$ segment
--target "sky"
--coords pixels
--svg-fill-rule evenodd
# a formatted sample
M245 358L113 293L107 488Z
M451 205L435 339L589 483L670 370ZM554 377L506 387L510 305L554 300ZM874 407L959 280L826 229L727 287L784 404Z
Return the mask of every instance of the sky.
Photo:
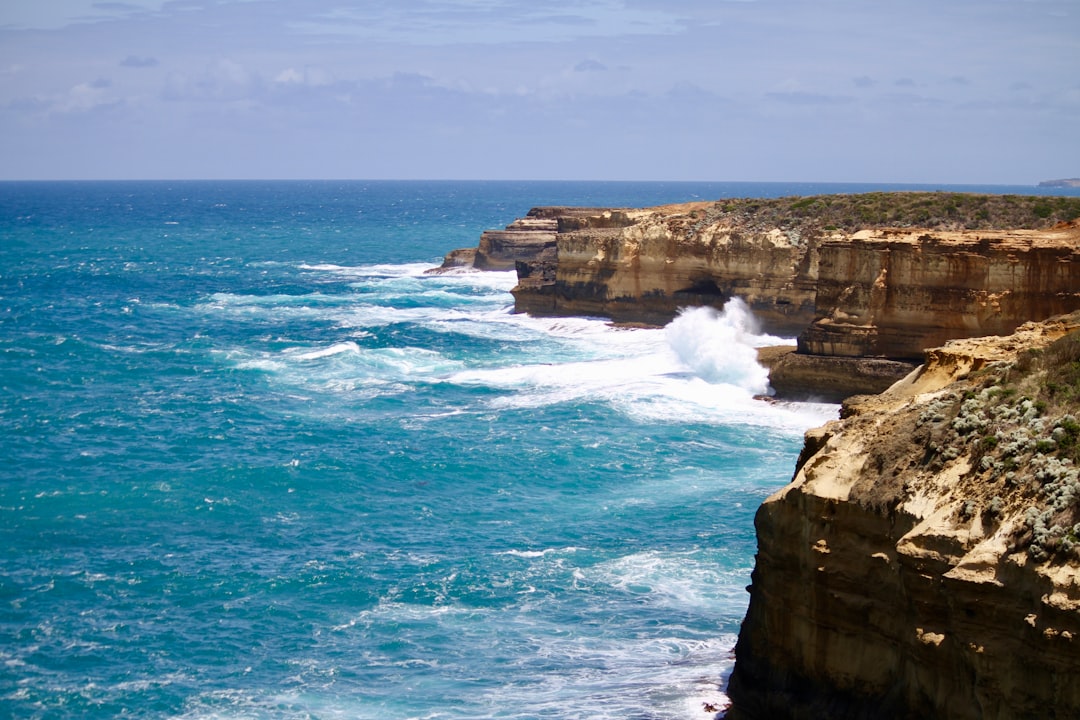
M0 6L0 179L209 179L252 178L672 180L1020 184L1080 175L1080 0L123 0L4 0Z

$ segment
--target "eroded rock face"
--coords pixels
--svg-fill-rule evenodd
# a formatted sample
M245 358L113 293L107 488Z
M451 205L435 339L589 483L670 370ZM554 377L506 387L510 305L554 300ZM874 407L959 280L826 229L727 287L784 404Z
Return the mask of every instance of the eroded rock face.
M821 240L816 295L819 317L799 338L799 352L818 355L920 359L924 350L955 338L1008 334L1027 320L1042 319L1080 308L1080 226L1067 224L1048 230L977 231L863 230L848 236L838 234Z
M915 363L890 360L882 358L844 357L802 354L793 351L764 358L759 351L759 362L769 369L769 382L777 397L790 400L838 403L854 395L881 393L916 368Z
M544 256L531 257L518 266L519 285L514 291L517 310L539 314L600 315L624 321L666 323L683 307L701 305L722 306L731 296L741 296L769 332L799 337L799 354L835 357L876 357L919 362L925 349L956 338L1011 333L1020 323L1080 309L1080 227L1074 222L1043 230L953 230L903 229L823 230L813 224L781 226L717 212L715 203L692 203L641 210L582 210L572 217L557 216L555 237ZM540 209L554 216L566 209Z
M516 311L540 315L606 316L620 322L666 324L684 307L704 305L720 308L735 295L744 300L766 332L798 338L798 354L776 364L774 388L787 396L839 399L858 392L880 392L904 372L903 363L919 363L924 350L955 338L1011 333L1019 324L1080 308L1080 227L1075 220L1054 223L1056 211L1075 218L1073 200L928 193L873 193L866 195L688 203L647 209L537 208L502 231L485 232L471 264L480 269L517 269L518 285L513 289ZM879 226L883 222L911 223L925 218L934 228ZM1036 229L999 230L1005 222ZM446 266L468 262L450 255ZM967 213L949 214L962 205Z
M503 230L491 230L482 232L478 247L454 250L447 254L442 266L432 271L436 272L465 267L470 267L480 270L501 271L514 270L518 262L529 264L541 262L553 263L555 259L556 238L561 229L586 227L593 219L618 218L620 211L608 209L561 207L540 207L532 209L524 218L516 219Z
M518 260L534 260L546 251L552 251L555 245L557 229L557 220L548 213L536 209L526 217L516 220L501 231L486 231L482 233L473 264L479 270L513 270Z
M793 482L764 502L755 519L759 548L747 616L741 629L729 691L734 704L728 719L909 718L1080 718L1080 571L1080 553L1073 534L1080 526L1080 482L1077 478L1078 396L1080 345L1080 314L1045 323L1024 325L1014 336L955 341L928 353L925 365L882 395L851 399L838 420L808 434Z
M619 321L666 323L683 307L705 305L719 308L733 296L741 296L768 332L795 335L814 319L815 255L813 242L797 234L776 228L750 230L722 221L707 221L706 212L713 203L692 203L644 210L605 211L594 215L559 219L554 272L549 265L519 264L519 285L514 291L517 310L536 313L607 316Z

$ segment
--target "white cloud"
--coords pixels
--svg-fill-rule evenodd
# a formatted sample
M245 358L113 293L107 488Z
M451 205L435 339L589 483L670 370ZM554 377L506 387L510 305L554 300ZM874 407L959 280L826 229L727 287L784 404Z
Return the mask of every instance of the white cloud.
M122 102L110 92L112 85L111 81L102 78L93 81L80 83L72 87L64 93L43 99L42 106L47 114L74 114L90 112L101 108L118 105Z
M285 84L304 84L304 75L293 68L287 68L279 73L274 79L274 83Z
M334 79L331 73L321 68L315 67L308 67L298 70L292 67L288 67L277 74L274 78L273 82L278 85L287 86L326 87L334 84Z
M632 7L622 0L587 0L576 2L523 2L512 0L492 0L468 2L448 2L436 0L414 0L394 5L360 6L334 3L328 8L292 22L289 26L300 33L327 37L344 36L384 42L398 42L427 45L499 44L533 42L566 42L582 38L674 34L684 31L679 17L668 12L659 4L654 8Z
M200 72L193 74L173 72L167 76L163 93L164 99L174 101L237 101L250 99L258 89L260 84L257 76L251 72L243 65L231 59L220 59L213 62Z

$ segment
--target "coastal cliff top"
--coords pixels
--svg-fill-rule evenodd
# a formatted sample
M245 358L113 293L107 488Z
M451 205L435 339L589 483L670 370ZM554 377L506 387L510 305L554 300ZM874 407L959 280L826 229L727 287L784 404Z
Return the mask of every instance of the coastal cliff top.
M905 192L901 191L766 198L748 198L688 202L640 209L612 208L537 207L528 214L537 218L580 218L616 214L632 222L651 216L685 216L699 226L714 225L738 226L750 231L778 228L805 231L841 231L851 233L865 229L914 228L939 231L990 230L1045 230L1080 219L1080 198L1070 197L976 194L945 192Z
M1000 230L1013 229L1042 230L1080 218L1080 198L1062 197L977 194L942 192L872 192L859 194L846 194L766 199L735 199L718 201L704 208L698 202L667 208L684 207L689 214L697 214L708 222L725 220L749 227L767 227L812 226L825 230L855 231L876 228L921 228L935 230Z
M845 403L841 419L825 435L845 435L869 453L868 465L880 470L845 487L819 487L826 494L845 494L856 502L902 508L935 528L934 532L956 538L960 557L980 545L1000 557L1017 553L1039 563L1080 567L1080 395L1080 312L1039 323L1027 323L1011 336L957 340L928 352L924 367L879 396L854 397ZM889 432L881 433L877 423L888 417ZM816 482L838 481L821 476Z
M976 245L991 239L999 250L1071 246L1080 249L1080 222L1074 221L1060 222L1047 229L1018 229L938 230L923 228L872 228L859 230L853 233L836 233L846 239L868 242L882 242L894 244L917 244L929 242L953 246Z

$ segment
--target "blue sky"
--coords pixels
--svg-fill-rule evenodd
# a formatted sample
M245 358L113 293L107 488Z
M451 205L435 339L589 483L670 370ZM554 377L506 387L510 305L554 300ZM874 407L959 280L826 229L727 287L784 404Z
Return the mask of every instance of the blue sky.
M1029 184L1080 173L1080 0L242 0L5 0L0 10L0 179L129 178L404 178L829 181Z

